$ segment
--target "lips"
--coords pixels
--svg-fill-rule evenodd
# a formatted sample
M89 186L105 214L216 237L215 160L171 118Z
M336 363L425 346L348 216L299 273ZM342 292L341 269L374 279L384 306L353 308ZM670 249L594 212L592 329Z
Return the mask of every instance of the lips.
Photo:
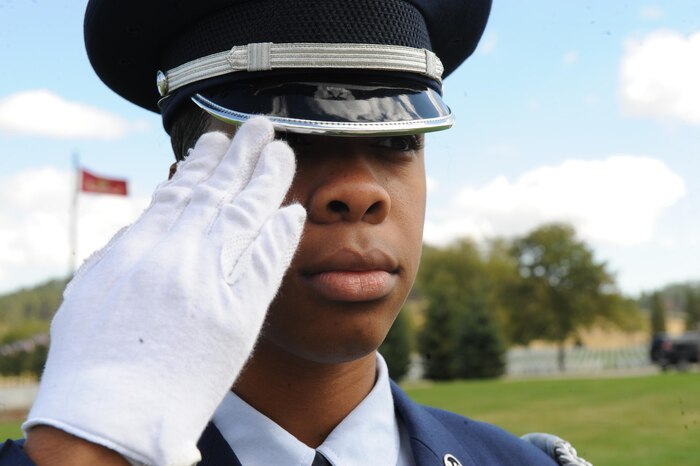
M301 269L301 276L310 288L326 299L334 301L354 302L371 301L385 297L395 288L398 280L398 262L390 256L379 250L372 250L365 252L361 252L349 249L343 249L327 256L312 265Z

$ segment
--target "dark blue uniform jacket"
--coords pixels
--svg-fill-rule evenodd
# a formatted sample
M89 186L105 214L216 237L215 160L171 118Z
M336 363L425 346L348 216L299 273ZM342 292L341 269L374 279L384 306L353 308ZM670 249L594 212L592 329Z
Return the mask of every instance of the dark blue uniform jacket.
M396 411L403 421L409 433L412 451L417 466L441 466L455 464L444 458L450 454L465 466L550 466L558 464L535 447L496 427L441 410L417 405L396 385L392 383L392 389ZM242 466L228 444L214 425L209 423L198 444L203 458L198 466ZM22 449L23 441L7 441L0 451L0 466L34 466ZM377 458L377 465L383 465L382 458Z

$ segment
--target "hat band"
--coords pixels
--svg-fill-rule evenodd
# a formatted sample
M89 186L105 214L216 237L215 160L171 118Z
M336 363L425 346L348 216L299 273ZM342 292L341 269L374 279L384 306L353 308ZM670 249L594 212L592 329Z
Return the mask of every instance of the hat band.
M443 70L443 66L439 59L432 51L403 46L368 44L321 44L307 43L277 44L267 42L236 46L229 50L217 53L191 61L165 72L158 71L157 84L160 95L164 96L191 83L235 72L245 71L249 72L282 69L358 69L409 72L427 76L440 83Z

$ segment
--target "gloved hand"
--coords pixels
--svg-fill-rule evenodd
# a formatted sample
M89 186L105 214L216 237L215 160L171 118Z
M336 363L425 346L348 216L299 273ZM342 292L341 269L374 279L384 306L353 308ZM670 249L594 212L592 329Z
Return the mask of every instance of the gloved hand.
M172 179L157 188L150 206L139 219L86 262L66 289L63 302L51 325L51 348L36 401L23 428L25 432L37 425L49 425L112 449L136 461L151 465L190 465L201 459L195 443L253 349L268 306L276 293L300 239L306 214L300 204L279 208L294 176L295 163L292 151L284 142L273 141L274 131L269 121L259 116L241 127L231 142L223 133L205 133Z

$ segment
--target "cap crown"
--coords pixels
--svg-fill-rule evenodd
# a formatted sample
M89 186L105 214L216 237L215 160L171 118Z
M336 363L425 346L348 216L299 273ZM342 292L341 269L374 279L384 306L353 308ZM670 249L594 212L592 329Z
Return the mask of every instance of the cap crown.
M99 77L114 91L135 104L154 111L159 111L157 104L159 97L155 84L156 73L161 69L179 65L204 54L222 51L237 45L259 42L304 41L315 43L345 42L352 43L381 43L431 49L443 61L445 77L473 52L484 29L492 0L190 0L89 0L84 25L85 42L89 59Z

